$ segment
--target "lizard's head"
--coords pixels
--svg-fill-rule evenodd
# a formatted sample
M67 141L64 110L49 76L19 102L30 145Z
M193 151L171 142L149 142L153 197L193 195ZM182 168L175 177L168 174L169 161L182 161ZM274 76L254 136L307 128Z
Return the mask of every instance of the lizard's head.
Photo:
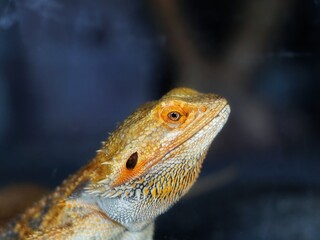
M165 211L188 191L198 177L203 160L212 141L226 122L231 109L226 100L218 95L210 94L203 94L187 88L178 88L170 91L159 100L145 104L134 112L128 119L124 121L110 137L98 153L95 166L99 166L93 169L91 182L88 186L88 193L98 195L98 204L109 217L132 230L138 229L146 223L153 221L158 215Z

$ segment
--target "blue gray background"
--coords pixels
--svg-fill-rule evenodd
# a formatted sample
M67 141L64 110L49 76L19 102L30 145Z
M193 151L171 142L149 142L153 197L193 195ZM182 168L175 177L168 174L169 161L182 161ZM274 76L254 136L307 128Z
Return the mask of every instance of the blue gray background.
M320 2L315 0L297 1L286 0L275 17L276 10L256 6L250 1L177 1L178 17L172 17L169 2L163 1L170 8L163 7L158 1L102 0L9 0L0 2L0 186L21 182L32 182L52 188L93 157L100 144L116 126L120 122L142 103L158 98L172 87L179 86L193 87L201 91L218 93L230 100L232 112L229 122L211 149L205 162L198 188L203 187L201 192L186 198L157 221L156 239L216 239L220 240L281 239L318 239L320 231L320 219L319 184L320 180L319 137L320 110L319 89ZM189 35L176 36L170 29L179 32L184 25ZM208 179L209 185L201 183L201 179ZM276 1L270 1L268 6Z

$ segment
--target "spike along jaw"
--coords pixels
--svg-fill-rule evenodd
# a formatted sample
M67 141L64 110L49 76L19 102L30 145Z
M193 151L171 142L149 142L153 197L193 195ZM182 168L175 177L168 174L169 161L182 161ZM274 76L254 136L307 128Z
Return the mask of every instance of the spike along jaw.
M181 88L170 91L157 102L141 107L126 120L118 128L110 137L106 145L106 150L112 158L110 161L111 173L99 182L99 187L93 187L92 192L98 195L97 204L109 217L126 227L130 231L139 231L155 220L156 217L165 211L188 191L195 181L199 174L202 162L211 143L226 122L230 112L230 107L225 99L213 94L203 94L190 89Z

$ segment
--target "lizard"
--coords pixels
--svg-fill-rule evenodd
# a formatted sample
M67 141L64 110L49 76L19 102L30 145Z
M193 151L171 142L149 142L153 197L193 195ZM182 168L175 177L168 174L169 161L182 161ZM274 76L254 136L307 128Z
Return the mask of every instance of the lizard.
M111 133L93 159L85 166L69 177L51 193L40 200L15 219L8 223L6 227L0 230L0 239L31 239L35 240L46 239L83 239L138 240L153 239L154 223L156 218L167 210L183 196L187 193L198 177L204 159L209 147L226 122L230 113L230 107L226 99L215 94L205 94L189 88L174 88L157 101L153 101L146 103L136 110Z

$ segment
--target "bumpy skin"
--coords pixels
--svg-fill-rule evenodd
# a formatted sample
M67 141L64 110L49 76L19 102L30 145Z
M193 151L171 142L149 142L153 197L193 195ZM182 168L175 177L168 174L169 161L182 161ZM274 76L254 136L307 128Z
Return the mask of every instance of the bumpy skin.
M183 88L178 88L170 91L159 100L147 103L140 107L121 124L102 146L95 157L89 164L65 181L50 195L44 198L7 226L0 234L0 239L122 239L140 240L152 239L155 218L165 211L182 197L194 183L199 174L202 163L210 144L226 122L230 112L230 108L225 99L217 95L200 93L191 89Z

